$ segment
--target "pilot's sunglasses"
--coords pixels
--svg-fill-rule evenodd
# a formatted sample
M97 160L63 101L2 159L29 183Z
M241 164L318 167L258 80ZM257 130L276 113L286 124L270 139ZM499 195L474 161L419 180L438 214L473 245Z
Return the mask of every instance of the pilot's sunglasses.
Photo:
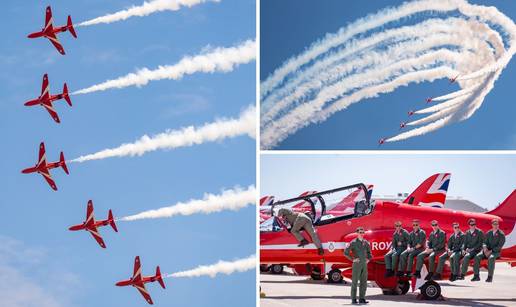
M366 232L362 231L359 231L359 234L364 234Z
M431 226L437 226L437 224L431 224Z
M397 226L397 228L402 226L400 225L395 225L396 228Z
M460 228L457 226L452 227L455 229L456 229Z
M468 225L472 226L476 226L476 224L474 223L472 223Z
M419 226L419 224L413 224L413 226Z

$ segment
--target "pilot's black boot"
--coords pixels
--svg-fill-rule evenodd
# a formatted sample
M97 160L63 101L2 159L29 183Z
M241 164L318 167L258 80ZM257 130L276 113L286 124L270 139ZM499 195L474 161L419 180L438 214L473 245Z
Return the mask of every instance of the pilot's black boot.
M464 280L465 278L463 274L460 274L457 278L457 280Z
M417 271L416 269L414 276L417 278L421 278L421 276L420 271Z
M367 304L370 302L365 300L365 299L359 299L359 304Z
M480 281L479 275L474 275L474 277L470 280L474 282L475 281Z
M401 277L405 276L404 275L404 272L400 271L397 271L396 276Z
M441 280L441 278L442 278L440 273L437 273L432 275L432 280Z
M309 241L305 239L303 239L298 245L298 247L302 247L310 243L309 242Z
M430 272L426 275L425 280L427 280L427 281L432 279L432 276L435 274L432 272Z
M318 248L318 254L320 255L324 255L324 252L323 248Z
M350 304L357 305L358 303L356 299L352 299L352 303Z
M386 271L384 275L385 278L386 276L386 278L394 276L394 271L389 269L387 270Z
M492 276L488 276L487 280L486 278L486 282L487 282L491 283L493 279L493 277Z
M453 274L451 274L449 278L449 281L453 282L453 281L457 280L457 277L459 277Z

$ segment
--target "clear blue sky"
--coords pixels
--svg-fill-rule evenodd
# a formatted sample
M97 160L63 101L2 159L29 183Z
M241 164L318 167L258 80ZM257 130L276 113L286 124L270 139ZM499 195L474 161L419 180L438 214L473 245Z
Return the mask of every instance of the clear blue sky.
M451 88L458 89L458 85L450 86L447 80L443 79L431 83L427 82L400 88L393 92L355 104L343 111L336 113L323 123L310 125L298 131L279 144L275 149L376 149L378 138L392 136L398 132L399 123L406 120L407 111L423 105L426 97L437 96L448 93ZM269 74L286 60L300 53L316 40L320 39L327 33L336 33L338 29L359 18L389 6L401 5L402 0L350 1L331 0L315 2L311 0L261 0L261 51L260 68L261 80L265 80ZM516 123L513 115L516 111L516 104L512 103L514 99L513 86L516 75L516 64L514 58L502 73L493 90L489 93L480 109L467 121L454 124L426 135L395 143L386 144L382 149L516 149ZM496 6L503 13L516 21L516 2L501 0L471 0L470 3Z
M88 233L67 231L68 226L84 221L87 199L93 199L97 218L105 218L110 207L118 217L202 197L205 192L218 193L222 189L240 185L246 187L255 182L255 141L247 137L169 151L156 151L140 157L115 158L69 165L71 174L67 177L60 169L52 172L60 191L53 192L39 175L21 175L20 170L36 163L39 142L45 140L48 160L57 159L61 149L69 159L135 140L145 134L153 134L193 124L199 125L221 116L236 116L255 99L255 63L240 66L232 73L196 74L177 81L158 81L141 88L134 87L72 97L72 109L60 100L55 105L63 122L59 125L40 107L27 108L22 103L39 95L43 73L48 72L52 93L61 91L63 82L67 82L72 91L132 72L141 67L155 68L161 64L174 64L186 54L195 55L208 46L232 46L255 36L255 2L251 0L225 0L217 4L209 3L176 12L169 11L106 25L77 28L78 40L65 33L59 36L68 55L62 57L45 39L29 40L26 34L42 29L46 2L10 0L2 3L3 17L0 22L4 31L0 52L0 101L2 144L0 157L2 226L0 230L0 276L8 278L0 288L0 306L3 294L26 296L32 303L23 306L55 307L126 306L146 306L145 302L135 289L114 287L114 282L131 276L134 257L140 254L145 274L152 274L158 264L166 274L224 260L243 258L255 253L255 208L251 207L235 212L118 223L119 233L106 228L101 229L108 249L102 250ZM251 271L216 278L166 279L167 289L163 291L156 283L148 286L157 306L228 306L238 302L238 306L255 306L255 272ZM71 1L51 1L56 25L62 25L69 13L76 23L135 5L143 4L143 0L85 0Z
M485 208L493 208L507 197L516 187L516 157L512 155L437 154L433 155L423 154L407 154L325 155L262 155L261 162L261 195L275 195L277 199L284 199L294 197L306 190L316 190L320 191L358 183L373 184L374 188L373 195L394 195L399 192L411 192L424 180L435 173L446 172L451 173L451 180L448 191L448 196L459 196L469 200Z

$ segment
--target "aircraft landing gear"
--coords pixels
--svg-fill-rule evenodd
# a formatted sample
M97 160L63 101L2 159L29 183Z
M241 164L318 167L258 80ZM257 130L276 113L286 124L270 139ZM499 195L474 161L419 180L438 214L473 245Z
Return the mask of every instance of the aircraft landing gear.
M403 295L407 294L410 288L410 284L408 280L398 280L396 288L392 289L383 289L382 291L384 295Z
M323 280L324 278L324 274L321 274L321 272L318 267L313 267L310 275L313 280Z
M343 281L342 272L338 269L333 269L327 273L327 274L328 280L327 278L328 283L342 283Z
M433 281L427 281L424 285L420 287L422 298L425 300L435 300L441 297L441 288L439 284L437 282Z
M270 269L271 273L274 274L282 274L284 270L284 269L283 265L279 264L273 264Z

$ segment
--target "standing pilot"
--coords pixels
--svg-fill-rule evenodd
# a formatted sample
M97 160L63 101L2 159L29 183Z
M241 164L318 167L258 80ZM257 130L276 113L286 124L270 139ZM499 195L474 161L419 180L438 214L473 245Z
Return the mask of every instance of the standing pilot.
M392 241L391 249L384 257L386 270L385 277L390 277L394 276L396 269L398 259L402 252L406 250L408 244L409 238L409 234L402 226L401 221L395 221L395 230Z
M485 241L483 245L483 251L475 256L474 269L474 277L472 281L479 281L479 269L480 263L482 259L488 259L488 276L485 282L492 282L495 266L495 260L500 257L501 250L505 242L505 235L502 230L499 229L499 221L495 218L492 222L492 230L488 231L485 237Z
M318 236L312 224L312 220L305 213L295 212L288 208L282 208L278 211L278 215L287 221L291 226L290 231L296 238L299 242L300 247L310 243L303 236L300 232L302 228L309 234L313 242L316 246L318 250L318 255L323 255L324 251Z
M437 274L433 275L432 280L440 280L445 261L450 257L450 263L451 275L449 280L453 282L457 279L459 273L460 263L460 259L462 255L462 248L464 241L465 236L463 232L461 231L458 223L454 221L453 226L454 234L452 234L448 240L448 247L447 252L440 256L438 265L437 270Z
M464 258L462 264L461 273L458 279L463 281L468 268L470 260L474 259L474 258L482 249L483 242L484 238L484 233L480 229L476 228L476 223L475 219L471 218L467 221L470 227L468 231L466 232L463 247ZM479 280L479 277L475 277L471 280Z
M369 302L365 300L365 296L367 287L367 264L372 258L371 250L369 242L364 239L364 228L359 226L356 230L357 234L357 238L353 239L346 248L344 253L345 257L352 261L352 277L351 294L352 304L366 304ZM356 296L357 286L360 281L359 292L359 302L357 303Z
M409 238L408 247L401 255L400 260L400 264L398 270L398 276L403 276L403 269L407 277L412 277L412 269L414 257L420 254L424 250L424 246L426 238L426 233L420 228L419 224L419 220L413 220L413 231L409 233Z
M431 224L433 231L430 233L426 250L418 255L417 258L415 277L420 279L421 275L420 272L424 262L424 259L429 255L429 271L424 280L429 280L432 278L434 270L436 257L438 257L445 251L446 235L444 231L440 229L437 221L432 219Z

